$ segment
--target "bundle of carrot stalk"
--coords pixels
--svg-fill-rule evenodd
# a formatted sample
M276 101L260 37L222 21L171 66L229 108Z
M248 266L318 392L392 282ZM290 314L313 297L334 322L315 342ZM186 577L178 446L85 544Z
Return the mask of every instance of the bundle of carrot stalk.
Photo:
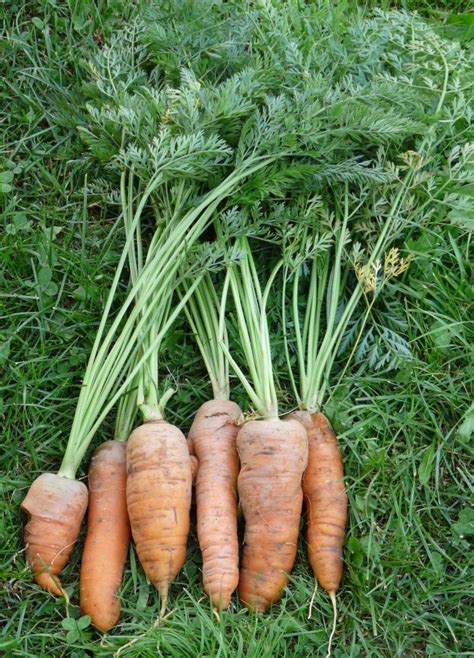
M268 51L268 34L296 43L295 24L261 6L247 60L234 52L235 62L210 66L198 76L180 60L160 60L164 36L142 26L137 33L122 35L90 67L97 83L80 130L94 157L107 164L108 185L118 185L123 246L82 384L68 442L58 474L41 473L24 498L26 560L38 584L56 596L69 596L59 577L76 544L87 507L88 519L80 576L80 606L100 631L109 631L120 618L120 589L131 537L144 572L160 593L160 620L165 616L170 587L185 562L194 482L204 590L216 611L227 608L237 588L240 602L252 611L263 612L280 599L295 562L303 515L305 519L307 552L315 579L329 595L335 613L329 648L336 626L336 595L343 573L343 548L348 502L340 447L324 410L332 391L349 369L375 302L387 282L403 273L408 264L395 245L403 245L407 226L427 218L436 199L420 192L439 141L439 125L423 118L443 113L450 68L445 58L433 73L439 82L421 94L414 81L412 91L404 74L387 82L382 63L363 81L322 80L302 32L301 57L288 66L280 42ZM213 396L198 408L187 437L165 418L165 408L174 391L163 371L167 340L176 322L185 323L200 351ZM92 442L113 409L116 413L115 438L100 445L91 458L87 486L75 477ZM400 36L400 57L411 49L413 24ZM238 14L221 25L224 35L242 20L241 8L232 8ZM287 365L275 367L275 342L283 347ZM239 503L245 522L242 552L238 532ZM231 398L231 381L246 413ZM402 92L404 107L389 105ZM316 9L305 8L309 24Z

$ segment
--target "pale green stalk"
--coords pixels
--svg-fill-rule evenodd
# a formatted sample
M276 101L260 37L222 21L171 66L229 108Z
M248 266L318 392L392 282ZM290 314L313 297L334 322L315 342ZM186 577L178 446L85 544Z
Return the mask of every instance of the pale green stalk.
M262 293L262 291L247 238L241 238L237 243L243 256L239 262L229 268L225 279L221 305L220 324L221 330L225 323L225 313L228 290L232 290L236 311L236 320L249 377L246 376L231 354L228 347L222 343L222 349L229 363L242 383L254 407L263 418L270 419L278 417L278 403L274 379L270 340L266 309L270 289L274 279L282 264L281 261L273 270Z
M228 400L230 393L228 364L222 349L222 344L228 347L228 338L225 326L221 334L219 323L220 303L209 273L206 273L185 307L185 312L207 370L213 391L213 400Z
M132 383L137 373L164 337L164 329L156 335L145 353L141 355L131 373L124 375L127 365L137 354L137 342L155 308L150 302L179 269L185 249L196 241L208 224L217 207L245 178L273 161L276 156L261 156L245 162L234 171L208 194L196 207L189 211L170 228L161 234L148 261L144 263L143 268L107 332L106 325L131 243L147 202L161 181L159 172L145 187L130 224L130 231L122 252L84 378L67 447L59 473L63 476L73 478L81 460L95 432L120 397ZM175 311L166 324L167 329L177 316Z

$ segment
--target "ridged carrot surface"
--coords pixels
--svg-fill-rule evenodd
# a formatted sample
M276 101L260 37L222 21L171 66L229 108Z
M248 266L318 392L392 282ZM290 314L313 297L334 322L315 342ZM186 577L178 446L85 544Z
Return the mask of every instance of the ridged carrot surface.
M254 610L263 611L279 599L295 562L303 498L302 487L302 476L307 464L308 452L306 430L296 421L275 420L249 421L243 426L237 437L237 446L241 463L241 468L238 479L238 487L245 523L244 547L239 585L239 597L246 606Z
M343 572L342 552L347 516L347 498L343 478L343 462L335 434L327 418L321 413L311 413L307 411L298 411L291 414L291 418L299 421L307 430L309 455L308 464L303 477L303 490L305 501L307 521L307 541L309 558L317 581L326 591L335 593L339 587Z
M203 578L204 588L216 608L228 606L239 579L239 549L237 531L237 479L239 467L239 459L236 446L236 438L239 428L236 422L242 413L238 405L228 400L211 400L202 405L196 415L188 436L197 457L199 465L196 482L197 524L198 537L203 559Z
M134 430L127 443L127 502L132 534L140 562L147 576L160 593L162 601L162 614L165 610L170 585L184 564L186 553L186 546L190 523L190 513L192 482L191 462L186 439L178 428L164 421L153 421L145 424Z

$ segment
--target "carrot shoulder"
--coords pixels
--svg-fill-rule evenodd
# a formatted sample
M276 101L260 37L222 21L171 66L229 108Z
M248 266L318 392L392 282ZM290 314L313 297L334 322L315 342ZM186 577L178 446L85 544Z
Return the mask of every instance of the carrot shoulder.
M306 432L298 422L274 419L246 422L237 436L237 445L242 467L238 479L238 487L245 523L244 549L239 586L239 597L246 606L257 611L264 611L280 598L283 589L286 585L296 557L297 545L303 497L301 480L307 464L308 452Z
M228 400L211 400L202 405L196 415L188 437L194 448L199 464L196 483L197 525L198 538L203 558L203 578L204 588L216 608L226 608L239 581L239 554L237 528L237 497L236 492L239 461L236 445L236 437L239 430L235 420L242 414L238 405Z
M90 615L92 623L100 630L104 632L113 627L120 617L120 605L118 593L122 580L124 567L128 549L130 534L130 529L126 501L126 444L118 441L106 441L95 451L89 471L89 486L90 498L88 514L88 525L81 566L80 585L80 601L81 613Z
M32 571L36 582L46 590L58 596L66 595L58 576L68 560L79 534L81 525L88 503L88 489L83 483L51 473L44 473L34 481L21 505L22 510L26 512L29 518L25 526L24 534L26 550L26 560Z

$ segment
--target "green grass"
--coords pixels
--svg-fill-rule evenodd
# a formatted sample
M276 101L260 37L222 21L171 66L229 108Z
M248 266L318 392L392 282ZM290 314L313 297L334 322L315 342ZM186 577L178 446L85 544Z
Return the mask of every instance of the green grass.
M122 589L123 614L119 626L104 639L90 628L73 633L65 617L77 618L79 549L65 570L63 580L72 596L70 608L38 589L26 568L22 551L22 520L19 505L34 477L43 471L57 471L69 432L81 378L100 317L122 237L111 210L98 205L83 191L87 162L75 127L73 103L60 122L49 111L47 99L57 88L68 89L83 75L82 60L126 19L129 3L84 0L21 2L0 3L5 28L1 41L0 71L6 83L0 90L0 152L1 208L0 337L2 456L2 522L0 528L1 620L0 652L7 657L111 656L120 649L120 656L269 658L325 655L332 609L325 593L317 593L312 620L306 620L313 584L302 537L296 567L282 601L265 617L252 616L235 603L216 620L200 584L200 557L194 532L190 540L188 561L171 590L170 614L159 628L152 627L159 610L158 595L146 581L132 550ZM346 572L338 600L340 616L333 654L336 658L363 656L466 656L474 654L472 611L472 433L474 421L466 415L472 399L474 331L469 314L472 297L469 233L441 218L426 231L414 230L408 245L417 257L397 288L405 319L402 331L414 355L389 373L360 367L338 388L329 408L339 434L346 467L350 514L345 552ZM169 419L187 430L198 405L210 394L196 350L184 326L178 326L168 341L166 367L180 386L169 407ZM393 3L426 13L442 28L441 19L454 3ZM97 435L95 444L112 436L113 417ZM469 3L459 3L458 12L466 11ZM283 354L276 354L276 363L284 363Z

